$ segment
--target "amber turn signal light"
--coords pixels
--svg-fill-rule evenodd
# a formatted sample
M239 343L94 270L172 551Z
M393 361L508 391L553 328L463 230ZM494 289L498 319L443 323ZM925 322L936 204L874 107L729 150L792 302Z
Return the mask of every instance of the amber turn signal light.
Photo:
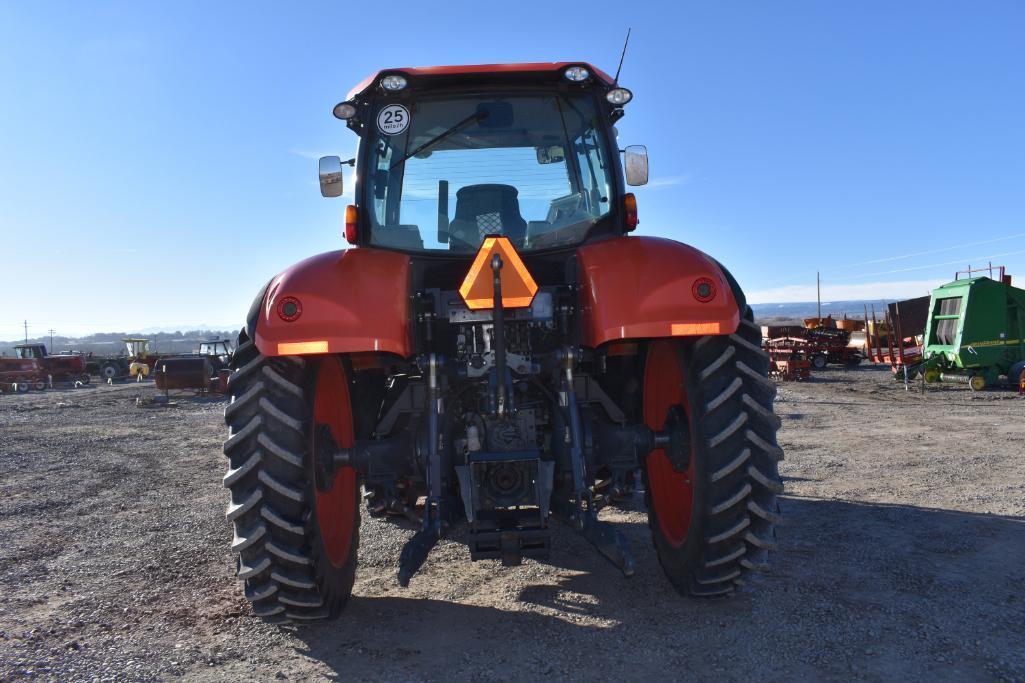
M345 238L348 243L352 245L357 245L357 234L358 210L355 205L347 205L345 211Z
M623 198L624 214L624 227L626 232L631 232L636 229L639 222L638 218L637 205L636 199L633 193L626 193Z

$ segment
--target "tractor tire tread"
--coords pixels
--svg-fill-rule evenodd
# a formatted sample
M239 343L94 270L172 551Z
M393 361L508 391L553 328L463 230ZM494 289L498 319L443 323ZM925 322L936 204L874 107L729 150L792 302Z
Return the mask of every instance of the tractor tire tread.
M271 623L306 622L336 618L351 592L354 572L329 580L321 567L325 560L314 547L315 522L311 524L313 490L307 465L307 423L310 407L305 388L309 375L304 359L262 356L244 329L239 333L227 386L232 400L223 413L230 432L223 448L229 462L223 482L231 497L226 516L233 526L231 549L238 556L237 575L244 583L244 592L253 614ZM359 536L355 533L349 558L354 568Z
M646 486L649 520L659 560L668 579L683 594L698 597L725 596L739 589L748 573L765 569L769 552L776 547L775 525L782 521L776 497L784 490L777 470L783 455L775 436L781 422L772 409L777 387L768 379L769 358L761 346L761 329L754 323L751 308L746 308L740 324L734 334L703 337L692 342L681 342L681 362L691 378L687 386L691 408L700 412L691 416L704 465L693 476L703 478L703 495L697 495L690 532L683 546L673 547L665 540L652 510L650 494Z

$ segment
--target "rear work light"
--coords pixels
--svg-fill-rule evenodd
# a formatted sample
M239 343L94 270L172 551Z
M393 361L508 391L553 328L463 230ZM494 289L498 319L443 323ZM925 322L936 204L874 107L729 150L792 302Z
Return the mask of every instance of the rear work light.
M590 76L589 70L581 66L570 66L564 72L564 77L569 80L575 82L582 82L588 79Z
M337 119L346 120L353 118L356 113L356 107L350 102L343 102L336 105L333 110L333 114Z
M381 83L382 88L389 91L397 91L407 87L407 81L404 76L397 74L391 74L382 78Z
M625 88L615 88L607 92L606 97L607 101L614 105L619 106L624 105L632 100L633 95L631 91Z

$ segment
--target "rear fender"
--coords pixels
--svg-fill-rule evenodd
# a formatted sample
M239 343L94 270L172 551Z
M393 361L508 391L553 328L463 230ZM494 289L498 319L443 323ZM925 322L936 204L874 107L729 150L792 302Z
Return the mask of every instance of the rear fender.
M582 309L582 343L593 348L613 340L681 336L726 335L736 331L740 320L740 305L735 281L715 260L694 248L671 240L646 236L616 238L583 246L577 251L580 270L580 301ZM714 296L706 303L697 299L692 290L702 277L711 280L715 289Z
M304 260L272 279L258 297L247 321L248 333L264 356L305 355L332 353L381 352L410 357L412 346L409 329L409 257L393 252L362 248L324 253ZM279 305L285 297L293 297L301 305L301 313L290 323L279 314Z

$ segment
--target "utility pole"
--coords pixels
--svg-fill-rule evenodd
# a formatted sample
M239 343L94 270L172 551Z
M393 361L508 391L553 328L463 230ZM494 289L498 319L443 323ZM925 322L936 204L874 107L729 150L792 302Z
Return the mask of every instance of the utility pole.
M27 328L27 320L25 320L24 323L24 339L26 344L28 343Z
M817 316L821 322L821 296L820 277L820 273L818 270L816 274L817 288Z
M48 351L51 355L54 351L53 344L53 339L54 329L51 328L49 331L50 337L50 345Z

